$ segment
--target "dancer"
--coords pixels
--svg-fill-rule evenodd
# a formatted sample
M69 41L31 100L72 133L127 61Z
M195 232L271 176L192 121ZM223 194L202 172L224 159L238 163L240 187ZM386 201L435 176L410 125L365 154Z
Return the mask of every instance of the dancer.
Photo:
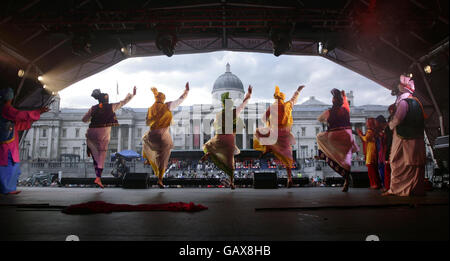
M383 147L384 151L385 159L385 177L384 184L385 190L384 192L389 190L390 186L391 169L390 165L390 161L389 161L392 143L393 133L388 124L386 124L384 131ZM393 104L389 106L388 110L390 115L387 122L391 121L395 112L395 104Z
M377 155L377 165L380 183L380 188L385 189L385 170L386 166L385 161L385 151L386 153L385 144L385 135L384 131L387 125L386 119L383 115L379 115L376 119L376 131L375 140Z
M173 143L169 130L172 122L172 111L184 101L188 94L189 90L189 84L187 81L184 93L177 100L165 103L165 96L162 92L158 92L157 88L151 88L155 98L155 102L148 110L146 118L146 123L150 128L148 132L142 137L143 143L143 157L146 159L145 164L150 164L155 174L158 178L158 185L160 188L164 188L162 180L167 167Z
M109 97L107 93L101 93L100 89L95 89L91 95L94 99L98 100L99 104L91 107L87 113L83 116L82 121L86 123L90 121L89 127L86 134L87 152L88 157L92 156L96 175L95 184L104 189L104 187L101 181L101 177L110 139L111 126L119 126L115 113L119 109L129 102L136 94L136 86L133 89L133 94L128 93L124 100L117 103L109 103Z
M331 92L333 96L332 102L333 104L332 108L322 113L318 118L318 122L326 122L328 126L328 130L317 135L317 140L319 152L319 158L325 160L331 168L339 174L343 176L345 180L342 192L347 192L349 185L349 177L351 169L351 165L352 153L359 151L359 149L354 140L350 122L350 108L344 91L333 89Z
M241 105L234 109L233 108L233 103L229 96L229 92L223 93L221 96L222 105L223 107L221 112L217 113L214 123L214 127L216 135L203 145L203 149L205 154L201 160L202 162L210 157L217 167L224 171L230 178L230 188L235 190L234 179L234 174L235 166L234 155L238 155L240 151L235 144L236 126L240 120L239 116L241 112L245 107L251 97L252 91L252 86L249 85L247 93Z
M363 143L363 150L365 157L366 164L368 171L368 175L371 189L380 189L380 180L378 176L377 159L376 136L376 122L375 118L367 118L366 123L366 134L363 134L361 130L357 129L358 136L360 137Z
M19 140L19 136L18 132L31 128L32 123L40 119L40 114L49 111L48 107L43 107L39 109L30 111L23 111L15 109L11 104L14 96L14 91L10 88L0 89L0 170L0 193L5 194L17 194L21 192L17 190L17 183L19 176L21 173L20 169Z
M413 80L409 77L401 75L400 82L395 90L391 93L397 96L395 113L393 117L389 122L390 129L394 131L390 156L391 174L390 189L381 195L396 195L401 196L424 195L424 181L426 158L424 136L424 121L427 117L424 112L423 107L419 100L412 95L415 90Z
M266 127L260 128L257 129L254 136L254 149L260 151L264 154L271 152L282 162L286 169L288 177L286 188L290 188L293 184L292 179L292 171L291 171L294 160L292 156L292 145L296 144L295 138L291 132L293 121L292 114L292 110L298 98L300 91L306 86L300 85L290 100L285 103L285 94L280 91L278 86L276 86L274 95L275 101L268 109L265 114L263 114L262 120L266 125Z

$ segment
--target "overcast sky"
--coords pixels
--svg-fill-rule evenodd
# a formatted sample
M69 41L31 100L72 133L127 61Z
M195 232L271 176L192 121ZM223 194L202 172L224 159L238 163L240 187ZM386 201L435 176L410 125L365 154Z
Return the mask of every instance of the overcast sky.
M354 94L354 102L356 106L371 104L388 105L393 103L395 98L390 95L390 91L376 83L352 71L321 57L315 56L303 56L283 55L276 57L272 54L221 51L212 53L177 55L171 57L159 56L140 58L131 58L121 62L97 74L76 83L59 92L61 99L61 107L68 108L88 108L98 102L89 96L93 89L99 88L110 95L110 102L115 102L123 99L133 86L137 86L137 96L125 107L146 108L152 105L154 101L150 88L154 86L166 94L166 101L176 99L182 94L186 82L189 81L191 90L188 97L182 105L202 104L208 104L212 103L211 92L215 80L224 73L227 61L231 66L231 72L240 78L246 91L249 84L253 86L253 95L250 103L258 101L273 101L274 86L278 85L289 99L299 85L306 85L299 98L298 105L313 96L327 104L331 104L331 97L330 90L334 88L343 89L347 92L352 90ZM119 86L119 95L116 94L116 81Z

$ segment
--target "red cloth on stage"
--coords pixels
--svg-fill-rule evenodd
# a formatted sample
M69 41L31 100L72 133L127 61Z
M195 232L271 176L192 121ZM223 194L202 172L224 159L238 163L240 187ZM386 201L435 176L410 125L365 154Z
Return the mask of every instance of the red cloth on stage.
M143 211L174 211L179 212L183 211L188 212L194 212L204 210L208 208L200 204L197 205L191 202L189 203L180 202L159 204L141 204L137 205L121 204L115 204L109 203L102 201L92 201L85 203L71 205L62 210L63 213L68 214L90 214L103 213L120 212Z
M370 187L374 189L376 189L380 188L380 181L378 175L377 165L375 164L367 164L369 181L370 183Z
M385 166L385 177L384 184L386 189L389 190L390 188L390 182L391 172L390 163L386 163Z

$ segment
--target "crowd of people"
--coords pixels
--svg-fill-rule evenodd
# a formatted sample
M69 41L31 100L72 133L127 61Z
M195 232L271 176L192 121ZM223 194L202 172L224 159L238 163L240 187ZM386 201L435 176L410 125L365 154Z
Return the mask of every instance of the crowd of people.
M414 95L414 83L410 77L401 74L399 85L391 92L397 99L390 108L390 116L387 121L382 117L367 119L367 130L365 134L357 129L357 135L363 140L365 160L368 167L371 189L385 188L383 195L392 195L407 196L424 194L425 151L424 134L424 121L426 116L419 100ZM239 116L251 98L253 86L250 86L241 104L235 107L228 91L221 95L222 110L215 115L214 128L216 135L203 145L204 154L201 160L206 163L178 161L172 161L170 167L181 169L187 167L203 173L217 169L228 176L230 189L235 189L234 180L236 170L247 170L255 168L263 168L265 164L270 168L278 168L283 165L287 174L287 188L292 186L292 168L296 167L292 154L292 148L296 141L291 131L293 122L292 110L304 85L300 85L290 100L285 101L285 95L275 86L274 101L263 115L261 119L265 126L257 129L254 134L254 149L261 152L261 158L268 153L273 154L275 158L265 162L261 160L246 160L235 162L235 156L241 153L235 144L236 128L244 123ZM324 112L318 117L318 121L328 124L327 130L317 135L318 153L317 158L325 161L333 170L344 178L343 192L347 192L349 187L349 177L354 156L360 149L355 142L350 122L350 109L345 92L332 88L332 107ZM10 87L0 91L0 189L2 194L17 194L16 185L20 174L18 141L19 137L18 132L30 128L32 123L40 118L40 114L49 111L47 107L31 111L18 111L11 104L14 93ZM163 177L166 173L173 144L172 138L169 130L173 120L172 111L185 100L189 92L189 83L186 84L184 92L177 100L165 102L165 94L151 87L156 102L147 110L146 121L149 129L142 138L145 163L151 166L158 179L158 187L164 188ZM101 178L110 139L111 126L119 125L115 112L126 104L136 95L137 90L135 86L132 93L127 94L124 100L116 103L109 103L109 95L97 89L90 95L97 100L98 104L91 107L82 119L89 127L86 134L87 154L93 159L96 178L94 183L103 189Z

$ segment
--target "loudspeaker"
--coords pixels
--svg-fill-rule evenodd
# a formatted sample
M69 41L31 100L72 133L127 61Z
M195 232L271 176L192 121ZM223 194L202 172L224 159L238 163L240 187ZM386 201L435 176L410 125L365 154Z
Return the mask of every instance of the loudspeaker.
M274 189L278 188L277 184L278 184L277 176L276 172L255 172L253 180L253 187L256 189Z
M126 173L124 177L122 182L122 186L123 188L134 189L148 189L149 187L149 177L148 173Z
M369 177L368 176L368 172L351 172L350 177L350 186L354 188L368 188L370 185Z

